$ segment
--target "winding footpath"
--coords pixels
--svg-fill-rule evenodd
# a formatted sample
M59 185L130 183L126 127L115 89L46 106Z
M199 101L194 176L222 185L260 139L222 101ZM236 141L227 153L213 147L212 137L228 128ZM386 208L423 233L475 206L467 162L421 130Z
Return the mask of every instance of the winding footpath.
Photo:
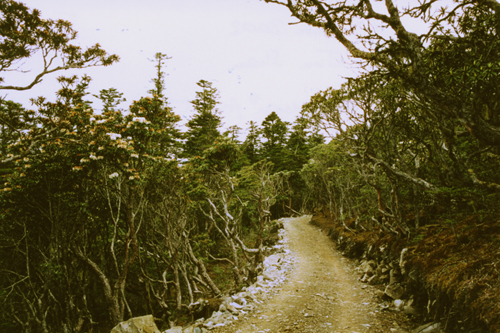
M362 284L354 272L355 265L349 260L343 257L335 248L335 244L317 228L309 224L310 217L289 218L284 221L288 248L296 260L286 281L274 290L275 294L254 310L230 324L210 331L219 333L298 332L360 333L365 332L405 332L397 327L396 323L389 323L380 321L380 313L379 300L373 287Z

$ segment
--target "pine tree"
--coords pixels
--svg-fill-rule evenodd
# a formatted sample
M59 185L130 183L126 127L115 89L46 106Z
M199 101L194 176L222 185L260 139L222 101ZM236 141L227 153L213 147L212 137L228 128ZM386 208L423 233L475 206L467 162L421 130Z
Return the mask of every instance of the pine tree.
M275 171L287 170L286 153L285 146L287 142L288 127L289 123L283 122L275 112L273 112L266 117L262 124L262 135L265 140L263 143L262 153L263 157L275 165Z
M201 156L202 152L213 144L217 138L221 135L219 129L221 125L221 118L219 114L219 110L216 108L218 95L216 88L212 87L212 83L204 80L201 80L196 84L204 90L196 93L196 98L191 102L196 112L186 125L189 129L185 134L184 156L187 157Z
M261 130L258 125L255 121L249 121L248 123L249 127L247 136L242 146L243 153L247 160L249 164L253 164L257 162L261 159L261 150L262 144L260 138Z

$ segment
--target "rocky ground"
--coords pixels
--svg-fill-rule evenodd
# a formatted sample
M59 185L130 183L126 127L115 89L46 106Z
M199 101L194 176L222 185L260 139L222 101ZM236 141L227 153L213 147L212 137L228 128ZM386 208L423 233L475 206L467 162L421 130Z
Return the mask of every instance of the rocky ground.
M263 289L257 285L226 301L234 306L230 311L216 313L213 322L205 321L205 326L215 333L254 332L340 332L344 333L379 332L408 332L411 325L407 316L401 313L386 310L380 297L380 290L359 281L359 275L355 273L355 263L343 257L335 248L335 244L319 229L309 224L310 217L284 219L286 244L281 256L277 260L282 262L268 263L267 268L283 275L276 274L268 279L264 276L260 279ZM254 302L248 295L254 295ZM278 286L269 286L270 282ZM284 283L278 284L286 277ZM251 311L243 311L243 307Z

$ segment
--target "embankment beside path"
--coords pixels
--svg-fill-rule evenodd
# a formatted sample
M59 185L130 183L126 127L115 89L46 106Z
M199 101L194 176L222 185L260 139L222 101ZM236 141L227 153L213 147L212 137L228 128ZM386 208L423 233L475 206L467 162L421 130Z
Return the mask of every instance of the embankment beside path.
M500 221L465 221L456 225L454 231L450 226L440 225L428 225L415 230L410 236L385 234L378 230L356 230L354 223L348 226L350 230L329 218L320 214L313 216L311 223L323 229L337 245L345 256L359 260L358 269L361 281L379 287L392 308L406 312L418 321L436 323L445 332L468 332L472 333L487 332L500 332Z

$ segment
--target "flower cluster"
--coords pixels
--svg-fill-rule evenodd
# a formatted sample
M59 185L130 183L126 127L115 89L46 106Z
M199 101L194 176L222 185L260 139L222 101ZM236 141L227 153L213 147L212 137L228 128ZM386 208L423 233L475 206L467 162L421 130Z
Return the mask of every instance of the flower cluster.
M135 122L149 124L152 123L146 119L147 118L141 117L133 117L132 121Z
M120 136L122 135L115 133L106 133L106 135L107 135L112 139L110 140L115 140L122 137Z

